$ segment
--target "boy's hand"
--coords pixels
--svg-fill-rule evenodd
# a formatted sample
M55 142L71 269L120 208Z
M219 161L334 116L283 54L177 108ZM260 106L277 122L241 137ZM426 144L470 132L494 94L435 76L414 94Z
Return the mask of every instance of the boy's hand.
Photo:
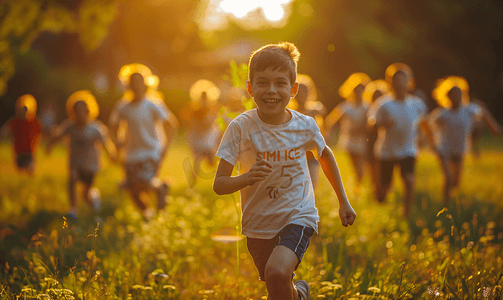
M341 204L339 208L339 215L343 226L346 227L353 224L356 218L356 214L355 212L349 203L345 204Z
M256 182L264 180L271 172L272 170L272 164L266 160L263 159L256 162L247 173L246 182L248 185L252 185Z

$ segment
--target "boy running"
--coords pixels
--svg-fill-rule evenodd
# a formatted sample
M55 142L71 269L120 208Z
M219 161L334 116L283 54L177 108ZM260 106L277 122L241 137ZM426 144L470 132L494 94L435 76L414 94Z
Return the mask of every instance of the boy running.
M435 141L433 148L439 157L443 173L445 178L443 198L446 208L449 203L452 190L458 187L460 182L464 155L467 142L471 132L477 120L483 120L488 126L493 135L501 134L501 128L499 124L485 112L483 108L477 105L470 104L468 93L469 86L465 78L455 76L451 76L437 81L437 85L432 94L439 105L430 115L429 120L435 136Z
M326 119L326 128L329 133L335 125L340 122L340 133L338 143L339 147L345 150L349 155L355 171L357 180L357 184L354 191L358 192L363 178L366 158L367 132L366 133L367 115L369 107L367 103L363 101L363 95L366 85L371 81L368 75L360 71L349 76L347 80L343 83L339 89L339 95L346 100L336 106Z
M15 107L16 111L16 116L7 122L2 128L0 133L2 137L7 136L10 132L13 137L14 154L15 154L18 171L22 172L26 172L30 175L33 175L35 168L34 154L38 145L41 128L40 124L36 118L37 103L34 97L29 94L25 94L17 99Z
M402 177L405 187L405 193L403 198L404 204L404 216L408 217L413 201L413 194L415 179L414 169L418 150L417 143L418 131L425 123L425 116L427 112L427 108L423 101L417 97L408 93L407 86L411 84L406 71L396 67L391 77L391 84L390 88L392 91L388 94L379 98L371 107L369 111L369 125L374 127L378 132L378 136L374 148L374 152L378 162L378 173L381 179L376 190L377 198L379 202L383 202L391 185L394 166L399 164ZM388 78L390 66L386 72Z
M46 151L50 153L55 144L65 136L69 136L70 140L69 147L69 175L68 190L71 209L70 207L69 215L74 218L77 214L76 187L77 182L82 182L84 186L83 191L83 199L96 210L100 209L99 191L91 187L93 183L95 176L101 167L101 149L98 147L100 143L106 150L111 159L115 161L116 153L115 147L108 137L107 128L100 122L95 120L99 112L98 106L94 97L89 90L79 91L72 94L67 101L66 108L69 119L63 123L60 130L51 140L47 146Z
M128 188L135 204L141 210L144 217L149 220L154 214L153 208L148 209L141 197L147 198L146 192L153 190L157 196L158 203L157 208L161 211L166 205L166 198L169 186L157 177L157 173L178 126L178 121L161 100L153 100L146 97L147 87L144 76L139 73L133 73L130 77L129 87L134 94L132 100L118 107L117 118L112 118L111 129L111 137L116 141L118 127L121 121L126 122L126 148L125 168ZM167 135L165 140L159 130L159 123L164 124Z
M353 225L356 215L347 198L333 153L326 145L323 137L313 118L286 108L291 98L295 96L298 90L297 75L297 62L300 54L293 44L287 42L278 44L264 46L253 53L249 63L249 79L247 89L258 108L243 113L234 119L226 129L217 154L221 158L215 177L213 188L217 194L228 194L241 191L242 210L242 232L247 238L247 246L259 272L260 280L265 281L270 299L309 299L309 284L301 279L292 284L292 274L299 264L309 244L311 235L317 230L318 212L315 206L314 193L306 158L307 151L314 151L339 200L339 216L344 226ZM232 176L233 167L240 161L240 175Z

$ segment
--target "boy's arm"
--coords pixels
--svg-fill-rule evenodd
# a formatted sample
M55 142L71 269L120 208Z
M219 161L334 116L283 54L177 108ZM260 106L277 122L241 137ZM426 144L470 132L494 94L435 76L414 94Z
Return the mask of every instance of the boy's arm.
M502 134L503 134L503 132L502 128L494 118L487 108L481 108L482 112L481 112L483 120L484 120L490 130L492 135L494 136L498 136Z
M261 160L254 164L248 172L235 176L231 176L234 165L221 158L220 160L214 180L213 189L218 195L231 194L248 186L252 185L256 182L264 180L270 173L272 170L272 166L267 160Z
M6 137L11 133L10 126L10 121L9 119L0 129L0 139L2 139Z
M166 136L166 140L161 153L161 160L163 159L166 154L170 144L173 139L176 132L179 126L179 122L174 114L170 113L167 119L163 124Z
M351 225L355 222L356 214L351 206L347 197L341 178L339 170L332 151L327 145L318 160L323 170L325 175L329 181L333 188L338 198L339 202L339 215L343 226L348 227L346 226Z
M55 134L54 132L49 133L51 134L51 138L49 142L46 146L46 154L50 154L53 148L57 142L59 142L66 133L67 128L69 127L70 123L67 119L55 130Z

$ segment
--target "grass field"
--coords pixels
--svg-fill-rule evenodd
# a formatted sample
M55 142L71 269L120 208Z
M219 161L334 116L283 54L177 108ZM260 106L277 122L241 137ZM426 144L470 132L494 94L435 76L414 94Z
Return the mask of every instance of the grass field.
M125 191L119 190L118 185L122 178L121 168L104 157L104 167L95 180L96 186L101 190L103 206L99 213L95 213L80 200L80 214L76 219L66 221L63 217L69 206L66 193L67 177L67 153L64 147L57 147L49 157L41 149L37 155L37 171L34 177L18 174L14 167L10 143L0 143L0 299L261 299L267 295L265 285L258 281L258 275L247 251L245 239L225 243L218 240L214 235L235 235L239 225L239 195L217 196L211 188L214 171L206 165L195 186L189 186L184 169L192 158L181 136L172 146L161 171L162 177L169 181L172 187L167 209L150 222L144 222ZM311 284L311 299L502 299L503 237L503 140L486 138L482 141L484 150L480 159L466 158L462 186L446 211L440 200L443 180L437 160L426 150L418 158L415 202L409 221L401 216L401 183L398 179L385 204L379 205L373 200L368 179L357 197L354 192L354 178L346 154L335 152L350 200L358 215L355 225L345 229L340 223L336 196L323 176L316 191L316 199L321 218L319 234L314 237L295 278L306 280Z

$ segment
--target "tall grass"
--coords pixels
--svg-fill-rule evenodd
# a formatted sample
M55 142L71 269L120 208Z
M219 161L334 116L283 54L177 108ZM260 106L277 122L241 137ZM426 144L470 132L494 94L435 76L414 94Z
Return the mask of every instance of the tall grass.
M103 209L97 214L80 201L80 215L74 220L65 221L63 217L69 206L66 193L67 163L65 149L59 146L48 158L43 152L37 153L38 168L35 177L19 175L13 166L10 145L0 143L0 299L115 299L260 299L267 295L265 285L260 282L251 258L246 251L245 240L234 243L223 243L212 240L212 233L233 232L239 221L239 204L230 196L217 196L211 189L212 179L199 178L193 187L189 187L182 163L190 154L181 137L173 145L161 171L172 187L167 209L151 221L145 222L134 207L127 193L117 188L122 176L121 167L111 164L105 157L104 168L94 181L102 193ZM313 236L310 246L294 278L307 280L311 286L311 297L323 299L501 299L501 272L503 268L503 185L503 153L496 150L483 152L480 162L468 157L461 187L451 205L444 210L441 200L442 176L436 159L426 151L418 159L415 203L408 221L401 216L401 181L395 180L395 187L383 205L374 202L368 180L356 195L355 182L348 158L342 153L335 152L350 200L358 214L355 225L346 229L340 224L335 195L326 179L322 178L316 191L316 199L321 218L319 234ZM208 173L215 172L208 166L203 166Z

